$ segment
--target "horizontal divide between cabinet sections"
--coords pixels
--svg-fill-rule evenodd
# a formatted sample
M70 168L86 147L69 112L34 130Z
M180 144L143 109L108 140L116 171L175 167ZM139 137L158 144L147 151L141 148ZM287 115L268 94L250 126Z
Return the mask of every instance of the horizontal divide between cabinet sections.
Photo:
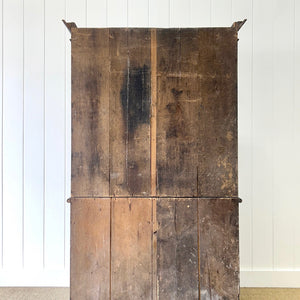
M137 198L133 197L81 198L74 197L70 199L71 205L71 299L197 299L209 297L219 297L223 299L238 299L239 266L238 251L238 210L239 198L187 198L159 197Z

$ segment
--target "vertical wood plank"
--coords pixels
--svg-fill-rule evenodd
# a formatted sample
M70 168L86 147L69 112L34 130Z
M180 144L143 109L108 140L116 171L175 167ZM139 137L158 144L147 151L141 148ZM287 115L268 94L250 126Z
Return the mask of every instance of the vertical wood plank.
M149 25L149 1L151 0L128 0L128 26L131 27L148 27Z
M87 0L87 27L107 27L107 0Z
M293 94L293 71L294 65L293 56L294 34L294 0L282 1L278 0L273 2L274 12L273 23L274 36L273 49L273 59L274 63L273 74L274 81L273 85L274 101L273 107L274 111L273 116L273 128L274 144L273 169L274 183L273 181L274 205L273 215L274 221L274 269L293 269L293 231L292 224L291 209L294 205L294 201L293 197L297 192L296 186L293 188L290 183L293 182L293 171L294 166L293 151L293 107L294 103Z
M128 26L128 9L127 11L128 6L128 2L123 0L109 0L111 1L107 1L107 26L110 27L124 27Z
M140 196L150 195L151 190L150 161L150 118L151 96L151 31L148 29L131 29L128 34L128 48L129 70L129 77L126 85L128 96L127 101L127 121L128 139L127 143L128 149L127 165L128 169L128 191L129 195L142 195ZM124 111L125 98L122 94L121 98Z
M239 242L238 219L238 201L229 199L198 199L198 210L200 229L199 236L200 234L200 269L201 273L200 277L201 299L239 299Z
M156 210L158 227L157 232L157 271L158 291L159 299L200 299L199 295L198 276L198 242L197 238L198 234L197 209L197 199L174 199L158 198Z
M252 221L253 229L253 268L258 269L273 269L273 174L273 117L273 56L269 53L273 53L273 1L269 0L265 1L261 1L253 0L253 184L252 188L253 198L253 217ZM262 19L265 21L263 26L260 24Z
M157 149L156 141L157 123L157 29L151 29L151 100L150 123L150 169L151 173L150 176L151 194L152 196L156 195L157 181L156 157L157 155L156 151Z
M3 261L4 267L8 268L21 268L23 263L23 2L20 0L3 0L3 102Z
M108 29L97 30L75 29L72 32L72 128L73 132L72 137L72 196L109 196L109 181L110 177L109 170L109 66L109 36ZM82 59L83 54L86 58Z
M71 35L69 31L65 27L65 96L64 94L65 102L64 100L65 118L65 174L64 172L65 179L64 196L65 202L64 213L65 219L64 223L65 223L64 233L65 237L65 269L69 270L70 260L70 204L66 201L71 195L71 179L72 173L71 168L72 168L71 164L72 160L71 155L72 155L71 151L72 147L71 143L72 119L71 104L72 106L71 93L72 88L71 83L72 80L71 75ZM65 0L65 19L70 22L75 22L79 26L85 26L87 23L87 8L87 4L86 0L77 1Z
M127 195L127 182L126 161L123 157L127 155L127 151L126 141L127 137L125 124L123 120L123 114L121 97L120 92L124 83L124 77L129 75L126 71L128 67L127 46L127 33L122 33L117 29L110 29L109 34L110 37L109 42L110 68L109 79L109 147L110 155L109 159L110 185L110 195ZM123 94L127 96L127 91Z
M38 3L32 0L25 0L24 3L24 100L24 266L31 269L38 268L42 268L43 264L43 218L44 176L44 7L43 2Z
M46 269L64 269L64 206L65 202L64 193L65 184L64 179L65 159L65 133L64 129L65 119L65 80L65 58L64 54L65 48L65 28L58 20L64 19L65 9L65 5L64 1L54 1L46 0L45 3L45 192L44 215L44 265Z
M237 195L237 168L236 95L236 39L235 32L230 28L225 28L218 32L213 29L200 30L188 29L159 30L157 36L157 45L160 50L157 57L158 65L157 134L157 188L159 196L205 196L209 197L213 195L222 196ZM225 72L227 80L223 80Z
M110 80L110 187L110 194L122 196L131 195L150 195L150 87L150 30L122 29L124 30L110 30L110 55L111 59ZM141 45L135 48L136 43Z
M239 197L244 200L240 206L240 251L241 269L251 270L252 266L252 181L253 183L252 174L252 123L252 72L252 29L253 25L252 10L252 0L243 1L235 0L232 2L233 8L233 20L240 20L247 19L246 23L239 32L238 51L238 151Z
M190 10L191 0L182 1L180 0L170 0L170 27L186 27L190 26Z
M213 0L201 0L203 1L195 0L190 0L191 1L190 18L190 26L199 27L209 27L211 23L211 1Z
M152 27L169 27L170 25L169 4L169 0L150 0L149 7L149 26Z
M112 199L111 256L111 299L152 299L152 243L152 199L140 198L117 198Z
M111 212L110 204L111 200L103 198L94 199L74 198L71 203L72 224L71 229L71 300L82 299L110 299L110 216Z

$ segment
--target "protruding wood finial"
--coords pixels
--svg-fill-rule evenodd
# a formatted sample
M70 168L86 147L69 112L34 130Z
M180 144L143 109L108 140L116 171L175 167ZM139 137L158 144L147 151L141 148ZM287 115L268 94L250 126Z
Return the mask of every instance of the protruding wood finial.
M244 21L238 21L233 23L231 27L233 28L237 31L239 31L242 26L244 25L247 20L247 19L242 20Z
M73 22L69 22L69 23L64 20L62 20L65 25L71 34L71 29L73 28L77 28L77 25Z

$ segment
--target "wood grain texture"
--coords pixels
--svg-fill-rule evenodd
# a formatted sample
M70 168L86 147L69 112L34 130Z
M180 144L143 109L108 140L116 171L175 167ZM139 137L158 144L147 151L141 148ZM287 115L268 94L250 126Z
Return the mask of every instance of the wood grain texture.
M159 50L157 56L158 71L157 122L157 196L201 196L206 197L217 196L221 197L232 196L237 196L237 166L236 95L236 45L237 39L235 30L230 28L220 28L216 29L162 29L157 31L157 46Z
M200 227L199 237L200 245L200 277L201 299L205 300L212 299L239 299L239 241L238 218L238 201L230 199L198 199L198 211Z
M152 299L152 243L153 228L152 223L152 199L142 198L113 198L112 203L111 248L111 299Z
M72 28L72 173L71 192L72 196L109 196L109 190L109 98L109 69L110 65L109 54L109 33L107 29L98 30L96 29L82 29Z
M72 200L71 205L71 300L92 299L109 299L110 295L110 206L110 199L99 198L81 199L77 198Z
M157 230L157 267L158 299L199 299L198 274L198 242L197 209L197 199L158 199L156 208L158 229Z
M110 29L110 43L109 47L111 63L110 72L110 124L109 128L110 136L110 194L118 196L127 196L131 195L140 196L150 195L150 87L150 30L124 29ZM139 47L135 46L139 43Z

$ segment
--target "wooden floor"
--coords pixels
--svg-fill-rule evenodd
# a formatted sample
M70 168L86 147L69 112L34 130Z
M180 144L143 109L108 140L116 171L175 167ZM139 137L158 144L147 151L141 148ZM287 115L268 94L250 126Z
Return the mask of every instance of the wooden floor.
M0 288L0 299L7 300L41 300L39 299L48 300L69 300L69 288ZM296 300L300 299L300 289L264 288L242 288L240 300L280 300Z

